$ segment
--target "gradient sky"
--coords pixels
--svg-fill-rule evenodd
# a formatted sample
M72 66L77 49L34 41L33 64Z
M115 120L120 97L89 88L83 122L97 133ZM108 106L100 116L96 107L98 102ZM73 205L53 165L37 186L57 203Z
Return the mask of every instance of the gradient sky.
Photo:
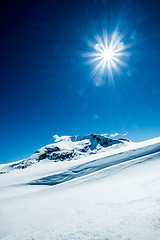
M155 1L121 0L76 0L72 1L66 0L37 0L9 1L5 0L0 7L1 24L0 45L0 71L1 91L0 95L1 101L0 132L1 136L0 143L0 162L3 163L21 159L30 155L37 149L53 141L52 135L72 135L94 133L106 133L111 134L117 132L121 138L123 133L129 132L126 137L134 141L140 141L160 136L160 6L159 0ZM83 54L92 50L88 42L96 44L95 35L102 35L102 31L106 29L109 34L113 33L117 26L119 33L125 32L124 44L131 43L130 56L125 59L128 66L121 68L122 74L114 74L114 83L103 75L99 85L99 74L93 77L89 76L94 66L87 64Z

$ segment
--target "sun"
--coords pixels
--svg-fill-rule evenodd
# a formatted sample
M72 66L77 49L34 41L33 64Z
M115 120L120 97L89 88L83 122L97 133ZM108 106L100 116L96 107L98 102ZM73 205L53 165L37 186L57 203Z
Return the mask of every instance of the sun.
M113 51L110 49L105 49L103 52L102 56L105 61L111 61L111 60L113 56Z
M94 66L92 73L91 71L91 76L94 76L99 70L102 74L106 68L108 75L108 76L113 78L113 75L114 71L118 73L122 72L121 71L121 66L125 67L128 65L127 64L124 60L125 57L129 55L128 48L131 46L128 44L124 44L123 39L125 35L126 34L117 35L119 34L115 31L110 37L110 41L109 42L109 37L106 33L102 39L100 36L95 37L97 42L95 45L94 43L90 44L90 47L92 47L92 52L90 52L83 55L88 58L89 58L89 64L93 64Z

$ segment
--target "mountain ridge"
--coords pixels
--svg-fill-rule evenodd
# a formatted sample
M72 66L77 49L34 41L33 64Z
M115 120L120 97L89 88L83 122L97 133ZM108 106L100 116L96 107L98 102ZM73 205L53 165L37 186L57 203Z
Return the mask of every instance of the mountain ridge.
M54 143L49 144L42 147L35 151L30 157L26 158L14 163L10 163L9 166L10 170L15 169L24 169L32 165L44 160L50 160L55 162L60 161L64 161L64 160L68 161L77 159L83 156L94 154L104 151L110 146L114 144L123 144L131 141L127 140L129 139L122 138L116 139L108 138L106 134L90 134L86 135L63 136L59 137L58 135L53 135L54 141ZM1 173L6 173L2 171Z

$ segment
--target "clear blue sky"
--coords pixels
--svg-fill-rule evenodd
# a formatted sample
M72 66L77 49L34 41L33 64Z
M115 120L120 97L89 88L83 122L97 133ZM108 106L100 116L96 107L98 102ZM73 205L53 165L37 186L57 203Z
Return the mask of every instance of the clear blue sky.
M121 134L128 132L128 138L134 141L138 141L160 136L160 13L160 2L154 0L150 1L126 0L77 0L71 1L65 0L6 1L0 5L1 22L0 49L0 71L1 91L0 96L1 100L0 123L0 162L3 163L18 160L33 153L37 149L53 141L52 136L56 134L61 135L72 135L94 133L117 133ZM103 77L103 84L97 86L95 78L90 77L93 66L87 64L83 54L91 50L88 44L89 40L96 44L95 34L102 35L102 29L106 29L110 35L117 26L120 33L125 30L126 34L123 44L132 43L130 50L130 56L126 59L128 66L122 68L122 74L114 74L114 84L108 81L107 75Z

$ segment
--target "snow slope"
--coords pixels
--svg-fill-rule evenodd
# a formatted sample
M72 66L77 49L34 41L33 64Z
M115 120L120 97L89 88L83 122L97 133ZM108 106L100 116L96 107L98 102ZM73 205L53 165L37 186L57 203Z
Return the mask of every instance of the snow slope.
M7 240L19 240L23 239L28 240L62 240L79 239L90 240L94 239L98 240L112 240L116 239L131 240L160 240L160 234L160 138L138 143L116 140L120 142L113 142L105 147L89 138L89 142L86 138L82 137L76 138L74 137L56 138L56 144L68 150L70 145L72 151L75 148L78 154L70 160L54 161L48 157L40 161L36 157L28 160L37 163L29 165L25 168L10 167L14 164L7 164L0 167L1 172L6 171L6 174L0 174L0 239ZM84 153L80 151L86 143L91 147ZM44 153L45 147L35 154ZM21 164L21 161L15 164Z

